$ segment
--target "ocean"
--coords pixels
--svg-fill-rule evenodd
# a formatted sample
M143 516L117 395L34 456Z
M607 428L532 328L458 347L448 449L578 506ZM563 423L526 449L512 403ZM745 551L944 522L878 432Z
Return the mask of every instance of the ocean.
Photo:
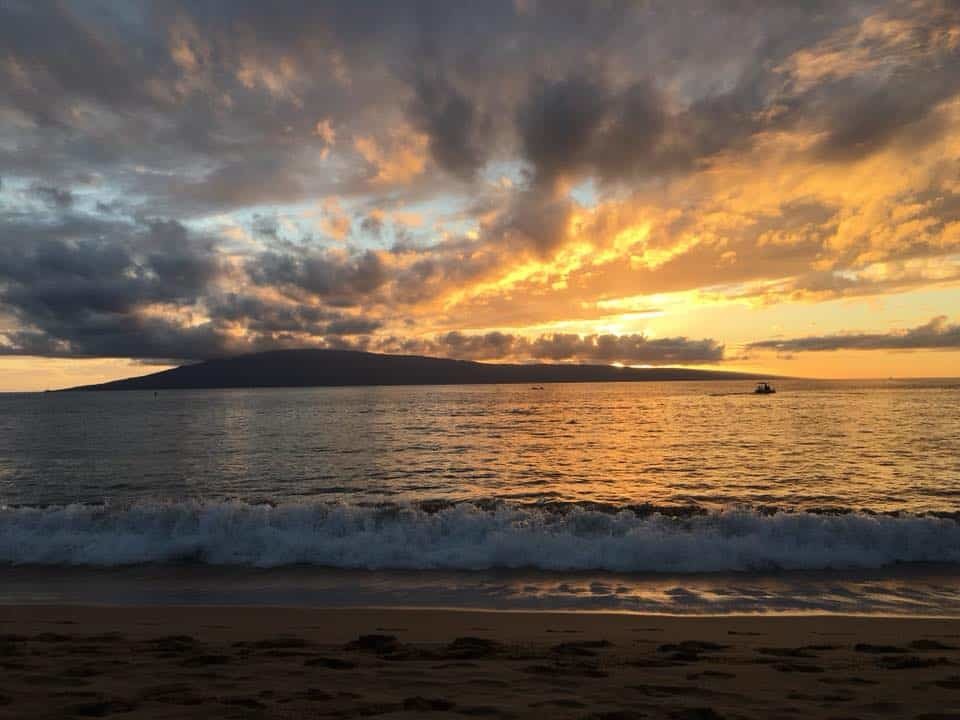
M774 396L755 396L743 381L475 386L382 387L18 394L0 395L0 602L152 602L423 606L632 611L677 613L800 612L960 615L960 380L833 382L781 380Z

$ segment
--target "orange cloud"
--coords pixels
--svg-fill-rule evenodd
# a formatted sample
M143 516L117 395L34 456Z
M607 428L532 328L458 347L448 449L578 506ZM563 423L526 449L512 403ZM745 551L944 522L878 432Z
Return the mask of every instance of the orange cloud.
M371 167L373 172L370 181L375 185L393 185L409 182L424 172L427 161L428 138L423 134L407 129L401 129L393 132L385 139L378 140L371 136L358 136L354 138L354 146L357 151Z

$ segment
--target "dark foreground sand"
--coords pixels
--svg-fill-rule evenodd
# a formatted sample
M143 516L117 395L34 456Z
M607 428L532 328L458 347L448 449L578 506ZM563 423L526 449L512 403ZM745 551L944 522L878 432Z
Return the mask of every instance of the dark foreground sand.
M520 717L559 718L960 718L960 620L822 617L672 618L654 616L415 610L329 610L253 607L62 607L0 606L0 718L95 717L136 718L497 718Z

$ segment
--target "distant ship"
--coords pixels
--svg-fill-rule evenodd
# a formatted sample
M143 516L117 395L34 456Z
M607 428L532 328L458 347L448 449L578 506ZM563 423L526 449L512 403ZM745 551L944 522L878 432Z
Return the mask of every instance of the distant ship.
M776 393L775 388L766 382L759 382L754 391L754 394L772 394Z

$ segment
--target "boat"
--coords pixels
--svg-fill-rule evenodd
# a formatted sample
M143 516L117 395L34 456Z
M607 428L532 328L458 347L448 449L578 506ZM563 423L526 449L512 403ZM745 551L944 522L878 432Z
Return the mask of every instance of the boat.
M766 382L760 382L754 390L754 394L772 394L776 393L775 388Z

